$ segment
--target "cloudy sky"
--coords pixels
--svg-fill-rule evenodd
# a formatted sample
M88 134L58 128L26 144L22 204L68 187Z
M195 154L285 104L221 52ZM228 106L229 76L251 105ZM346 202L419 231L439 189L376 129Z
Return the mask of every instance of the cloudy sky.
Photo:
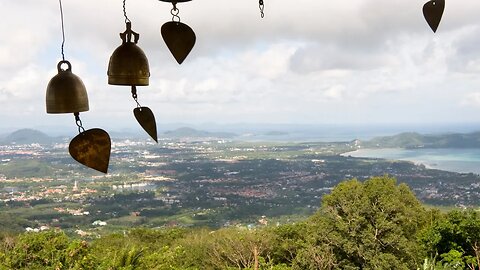
M160 26L171 19L171 4L154 0L127 0L126 5L134 30L140 34L139 45L148 57L151 71L150 86L139 88L139 103L154 110L159 127L164 123L230 123L367 124L480 123L480 0L447 1L443 19L435 35L423 19L422 6L427 1L377 0L321 1L317 0L265 0L265 19L260 18L257 0L197 0L178 4L181 20L195 30L197 37L196 47L182 65L178 65L166 47L160 35ZM56 73L56 66L60 58L61 35L59 5L57 0L0 0L0 13L2 17L0 45L0 129L23 127L74 126L73 115L48 115L45 111L45 92L48 82ZM110 55L121 43L118 34L125 29L121 0L63 0L66 36L65 53L73 68L73 72L81 77L87 88L91 111L81 114L86 129L95 126L111 128L136 126L132 111L135 106L128 87L107 85L106 72Z

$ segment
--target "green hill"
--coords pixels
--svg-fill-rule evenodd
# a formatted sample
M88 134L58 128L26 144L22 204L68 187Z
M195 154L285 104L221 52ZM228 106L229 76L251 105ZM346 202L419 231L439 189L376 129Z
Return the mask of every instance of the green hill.
M37 130L31 129L20 129L6 136L1 142L5 144L29 144L34 143L45 144L49 144L53 142L54 138L50 137L44 133Z
M418 133L414 133L402 133L397 135L373 138L372 140L361 142L360 145L366 148L480 148L480 132L477 132L465 134L451 133L453 134L429 135L423 135Z
M55 169L46 161L42 160L38 160L30 159L32 160L24 159L17 160L13 160L3 165L2 164L1 173L7 177L7 179L22 178L46 177L50 177L55 174Z

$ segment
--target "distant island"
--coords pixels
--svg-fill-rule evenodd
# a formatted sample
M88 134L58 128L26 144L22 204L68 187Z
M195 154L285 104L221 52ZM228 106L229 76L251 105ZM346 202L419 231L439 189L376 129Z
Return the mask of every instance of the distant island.
M263 135L268 136L285 136L290 134L288 132L278 131L270 131L268 132L267 132Z
M238 135L234 133L224 132L212 132L204 131L186 127L182 127L171 131L167 131L163 133L164 138L165 137L172 138L232 138L237 136Z
M477 132L465 134L456 133L435 135L424 135L413 132L409 132L391 136L377 137L367 141L359 141L359 145L363 148L404 148L408 149L425 148L480 148L480 132Z

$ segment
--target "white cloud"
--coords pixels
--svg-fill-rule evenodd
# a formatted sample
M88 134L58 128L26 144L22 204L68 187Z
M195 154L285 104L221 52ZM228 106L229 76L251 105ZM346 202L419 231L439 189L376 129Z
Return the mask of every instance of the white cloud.
M465 97L464 98L461 103L464 106L469 106L480 107L480 92L473 92L475 93L470 93Z
M191 54L181 66L175 62L160 36L160 26L171 19L169 3L154 1L127 1L127 11L136 32L140 33L139 45L148 56L151 70L150 86L139 88L139 103L151 108L161 122L274 122L334 123L465 121L479 122L476 109L480 79L479 23L480 2L476 0L448 2L437 34L431 32L421 13L422 2L354 0L345 3L308 0L299 2L266 0L266 17L261 20L256 2L203 0L178 4L182 20L196 31L197 42ZM0 2L3 23L0 27L3 38L0 44L0 126L35 124L39 122L70 123L70 116L63 117L44 114L44 89L55 72L56 63L60 58L61 35L58 3L29 0ZM87 87L91 110L83 115L93 125L135 125L131 110L135 107L128 87L107 85L106 69L110 55L121 42L118 35L125 28L121 2L110 0L100 1L87 0L83 1L64 1L66 36L65 52L77 75L81 77Z

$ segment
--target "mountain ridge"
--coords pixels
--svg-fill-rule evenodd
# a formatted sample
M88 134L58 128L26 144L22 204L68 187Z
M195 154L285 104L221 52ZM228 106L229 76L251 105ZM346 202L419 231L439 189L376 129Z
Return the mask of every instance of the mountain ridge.
M24 129L20 129L13 132L3 137L0 142L4 144L30 144L34 143L45 144L49 144L55 141L55 138L51 137L44 133L38 130L26 128Z
M469 133L450 133L434 135L425 135L414 132L406 132L391 136L376 137L367 141L360 141L360 146L367 148L405 148L409 149L416 148L480 148L480 131Z

